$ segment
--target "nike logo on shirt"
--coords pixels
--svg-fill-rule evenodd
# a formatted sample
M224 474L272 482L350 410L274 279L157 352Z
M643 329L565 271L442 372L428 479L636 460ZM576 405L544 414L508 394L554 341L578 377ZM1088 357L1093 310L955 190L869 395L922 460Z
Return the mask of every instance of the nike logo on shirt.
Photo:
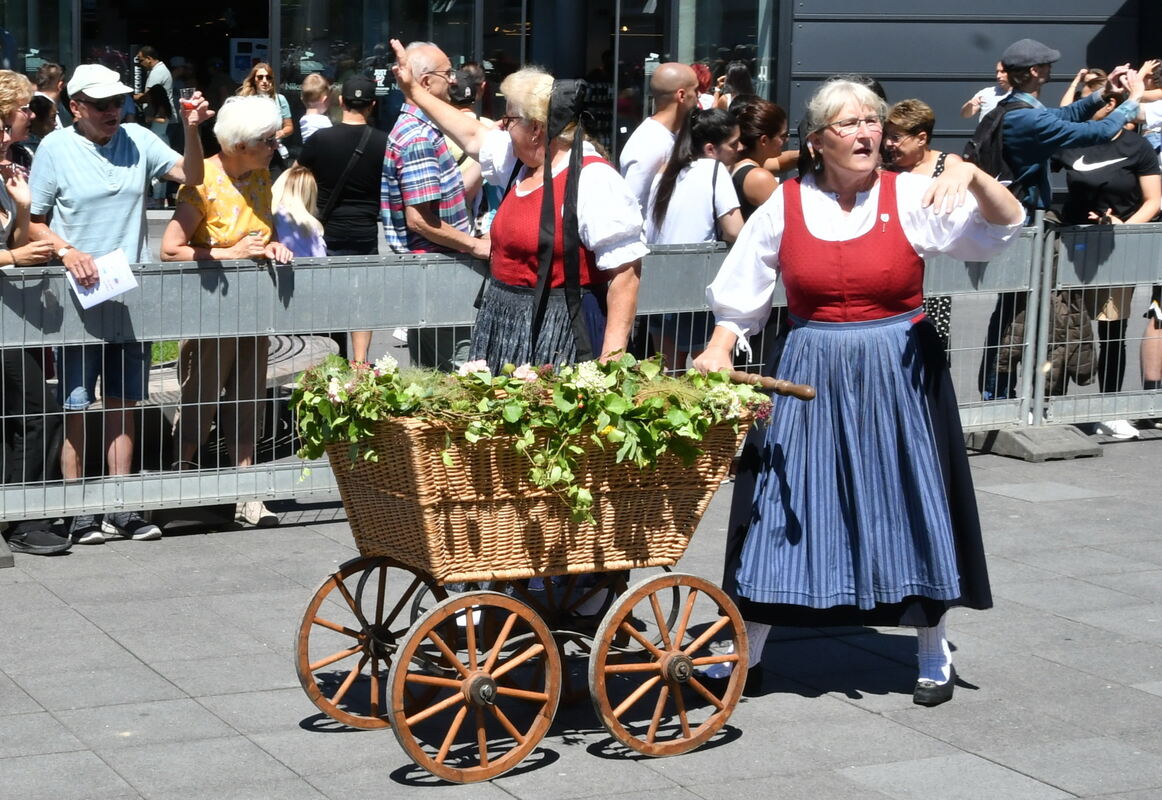
M1128 157L1125 157L1093 163L1086 163L1084 154L1076 160L1072 166L1073 170L1084 172L1093 171L1125 161Z

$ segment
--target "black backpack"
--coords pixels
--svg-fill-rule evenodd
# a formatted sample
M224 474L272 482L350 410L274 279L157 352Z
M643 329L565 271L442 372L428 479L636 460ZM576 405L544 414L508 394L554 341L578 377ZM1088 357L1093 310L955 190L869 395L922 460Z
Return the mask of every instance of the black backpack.
M1022 189L1015 179L1014 173L1003 157L1003 121L1006 113L1014 109L1033 108L1030 104L1022 101L1006 98L980 120L970 140L966 145L963 154L964 159L978 166L985 172L1007 186L1016 196L1021 197Z

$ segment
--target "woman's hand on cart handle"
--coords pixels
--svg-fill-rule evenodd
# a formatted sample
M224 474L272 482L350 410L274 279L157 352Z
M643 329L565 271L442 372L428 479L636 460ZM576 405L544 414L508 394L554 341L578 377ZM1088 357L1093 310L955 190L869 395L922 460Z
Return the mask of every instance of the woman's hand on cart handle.
M754 385L764 390L785 396L792 396L805 401L814 399L816 395L815 388L809 385L792 383L788 381L736 370L731 370L728 375L733 382Z

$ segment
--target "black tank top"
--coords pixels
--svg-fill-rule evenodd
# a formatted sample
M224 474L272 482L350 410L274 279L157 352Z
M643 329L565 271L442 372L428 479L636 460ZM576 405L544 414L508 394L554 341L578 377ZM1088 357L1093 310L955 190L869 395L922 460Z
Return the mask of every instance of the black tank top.
M753 213L758 208L747 199L743 190L743 187L747 174L757 166L749 163L738 168L732 175L732 180L738 196L740 211L745 222Z

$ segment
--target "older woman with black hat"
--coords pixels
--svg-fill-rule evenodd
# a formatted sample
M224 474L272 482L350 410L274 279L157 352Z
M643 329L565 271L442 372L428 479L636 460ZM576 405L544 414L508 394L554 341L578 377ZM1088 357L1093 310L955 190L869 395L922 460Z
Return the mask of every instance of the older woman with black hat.
M472 337L471 359L484 359L495 373L508 363L563 364L623 351L634 319L642 256L648 252L642 233L643 220L636 199L616 170L580 135L577 84L561 84L540 69L524 68L506 77L500 89L508 105L497 129L491 128L423 89L413 78L402 44L392 40L397 55L396 78L407 99L425 113L471 157L479 160L486 181L509 188L492 224L490 274Z
M783 279L793 322L776 376L816 386L814 403L777 402L769 426L752 431L743 450L729 526L724 586L737 600L747 626L754 675L770 625L905 625L919 628L919 677L912 696L917 704L934 705L951 699L955 677L944 629L944 612L953 605L987 609L991 602L980 529L955 398L943 349L921 309L925 256L944 253L963 260L987 259L1000 251L1015 234L1024 216L1017 201L996 181L969 163L949 164L940 178L880 171L880 148L886 104L866 86L846 79L826 82L810 100L805 118L811 170L783 184L750 219L706 294L718 324L709 345L694 365L705 372L731 368L733 346L761 328L769 315L775 280Z

